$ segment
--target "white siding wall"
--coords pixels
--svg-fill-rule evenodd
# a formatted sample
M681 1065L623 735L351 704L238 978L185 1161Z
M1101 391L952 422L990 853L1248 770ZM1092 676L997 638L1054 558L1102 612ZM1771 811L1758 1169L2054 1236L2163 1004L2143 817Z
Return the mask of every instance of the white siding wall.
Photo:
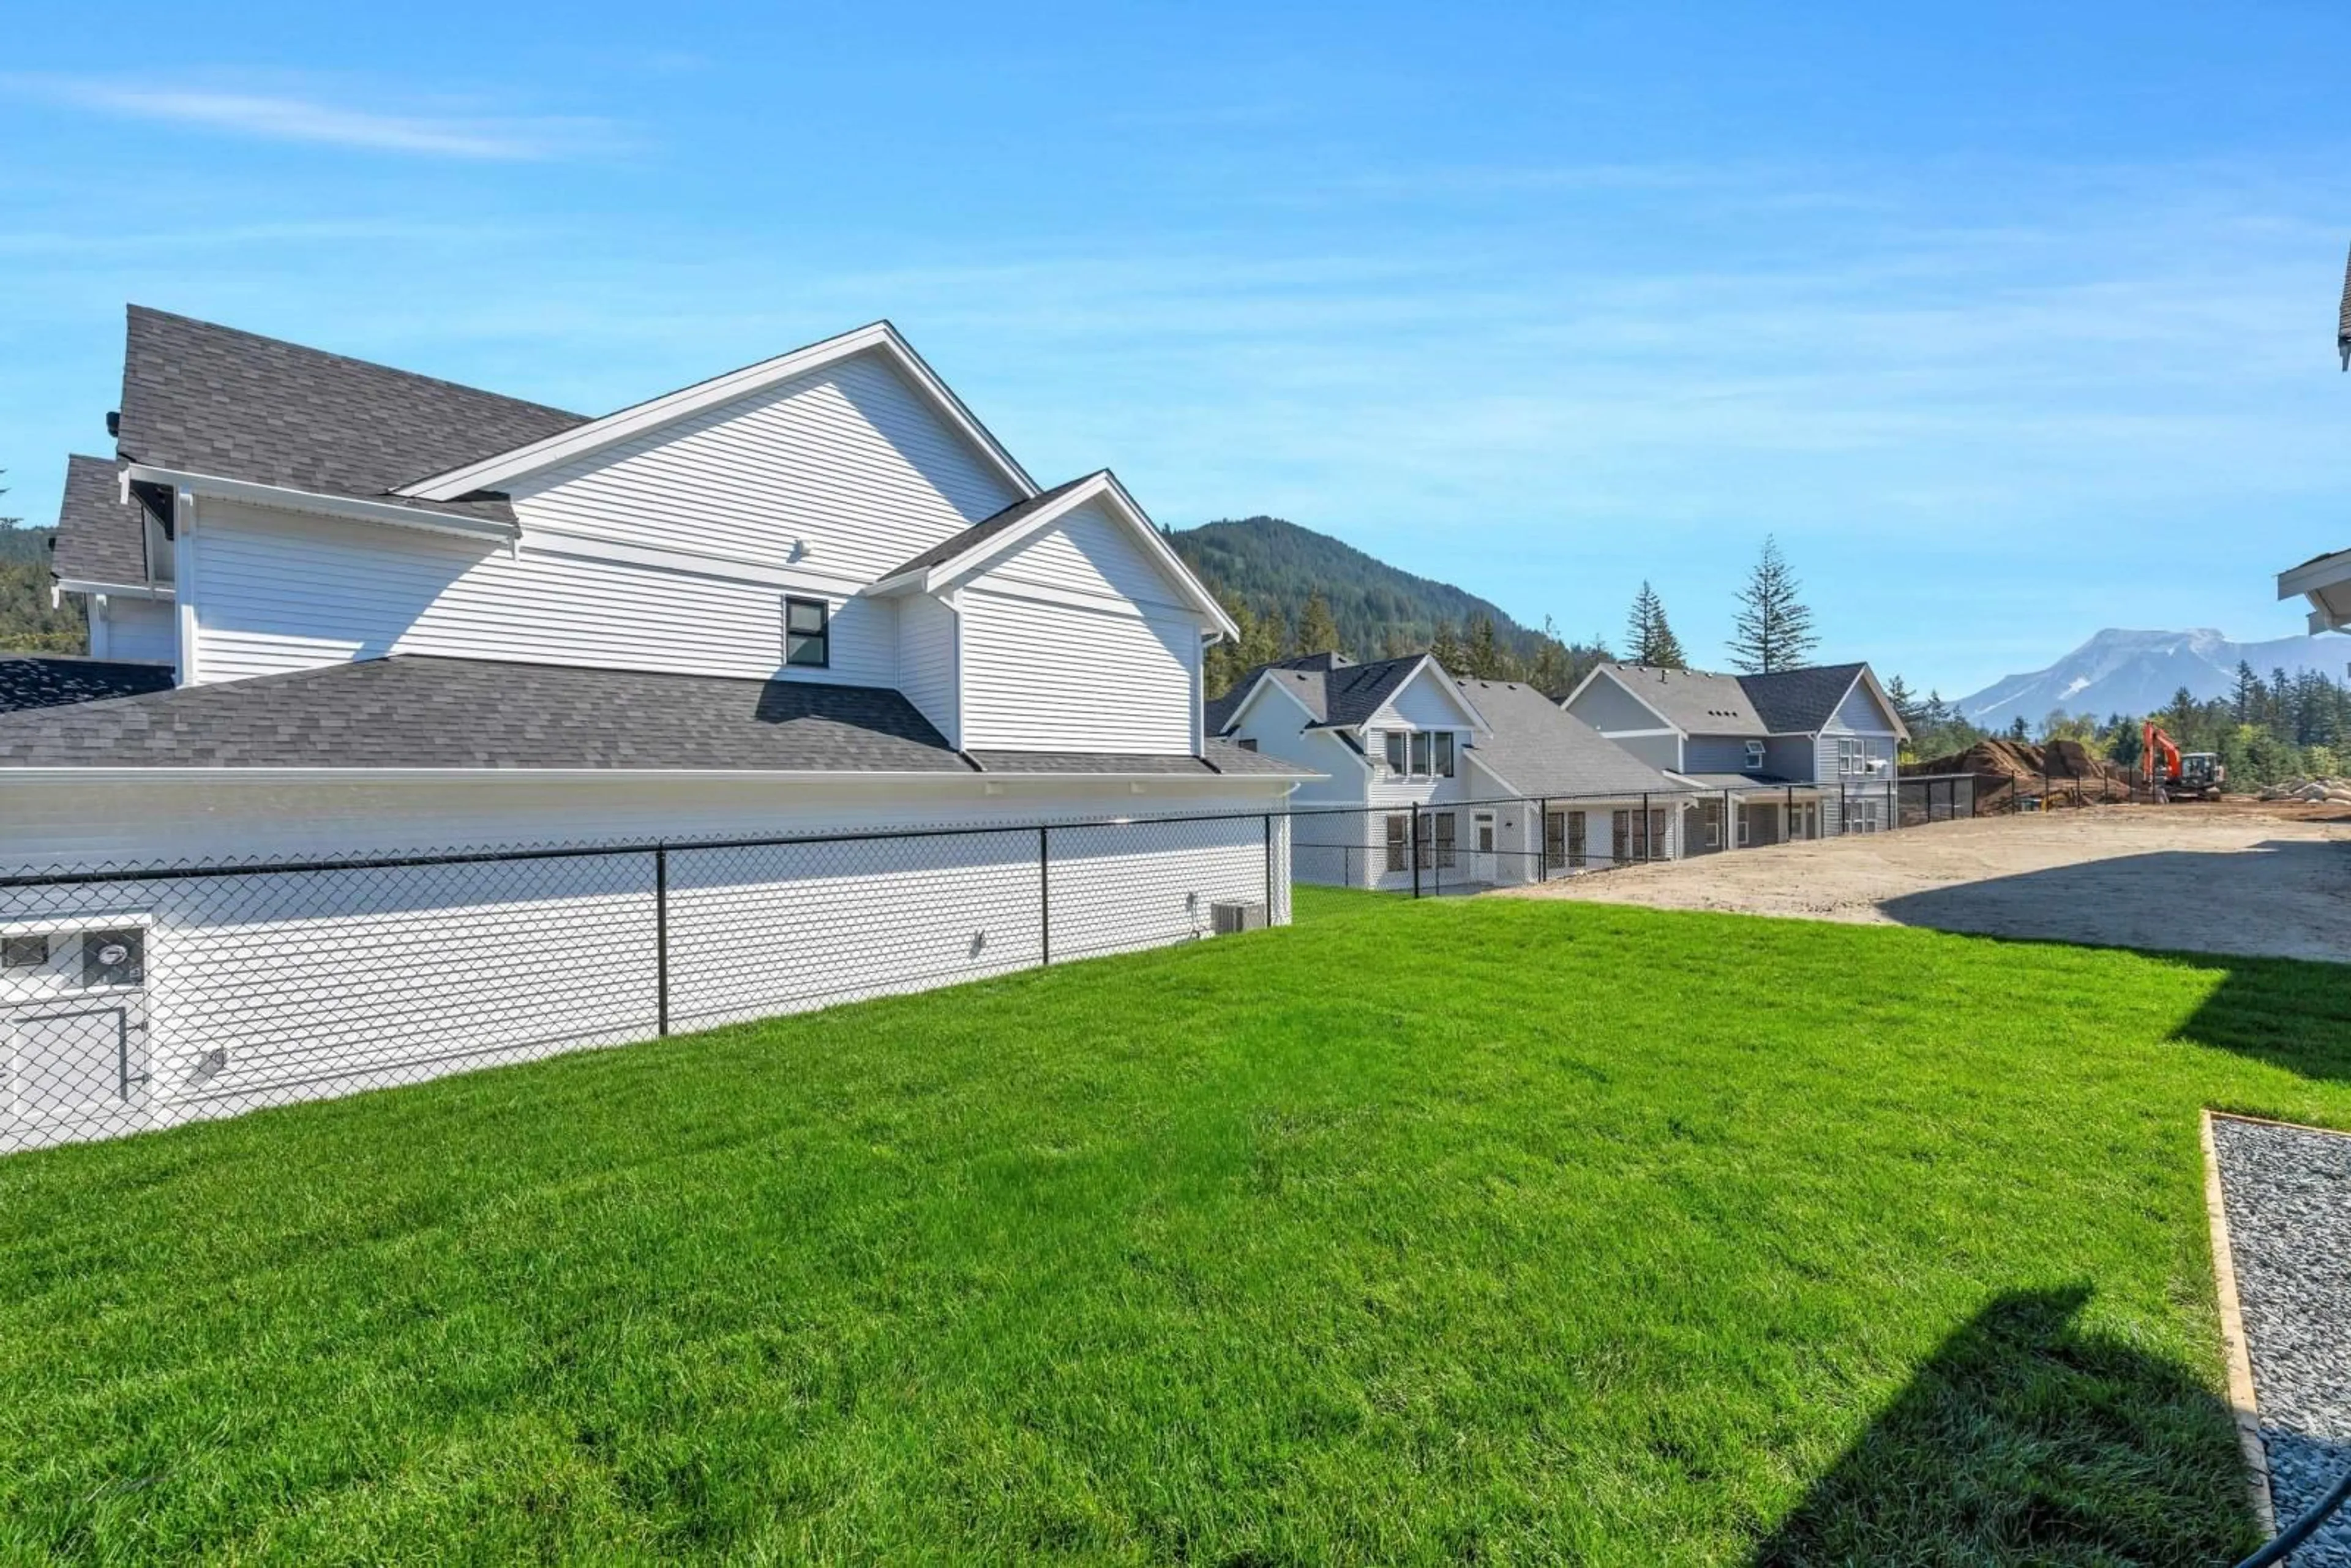
M180 878L0 891L0 923L22 930L71 919L149 926L144 1001L152 1030L146 1104L74 1127L21 1124L0 1095L0 1148L168 1124L652 1036L658 1020L652 854L632 853L439 866ZM669 851L670 1010L674 1030L778 1014L1029 967L1041 959L1044 898L1035 827L842 843ZM1252 814L1231 820L1055 829L1049 871L1053 961L1203 936L1217 900L1273 900L1273 918L1287 918L1287 837ZM316 831L340 804L371 813L340 821L350 847L434 848L424 830L459 821L444 785L297 786L256 800L230 781L78 789L82 816L108 821L125 856L191 855L213 841L182 832L179 818L294 815ZM939 788L827 786L785 810L768 784L764 828L778 831L891 825L914 816L1023 823L1145 810L1123 782L975 799L958 813ZM516 812L531 808L539 841L583 840L647 803L634 780L559 787L518 778L479 786ZM1280 806L1280 788L1227 782L1178 798L1155 783L1147 809L1168 812L1261 811ZM674 800L669 831L761 821L760 786L744 785L728 800ZM6 1067L31 1081L44 1073L18 1040ZM0 1038L10 1035L10 981L0 979ZM218 842L277 847L224 826ZM151 809L169 793L193 795L170 811ZM417 797L395 811L386 796Z
M1016 490L878 354L868 352L523 480L515 490L515 509L527 529L564 528L642 545L735 557L776 566L791 562L849 585L872 581L908 559L1019 498Z
M898 600L899 633L898 684L904 694L953 745L961 747L959 630L956 612L938 599L925 594Z
M962 620L963 690L961 714L965 748L1096 751L1128 754L1189 754L1194 748L1199 687L1199 635L1196 621L1138 616L1131 611L1021 596L976 586L956 595Z
M172 601L134 599L109 595L101 610L91 595L91 654L96 657L130 662L173 663L176 657L177 622L175 606Z
M207 501L191 538L197 568L198 679L212 682L404 653L765 678L782 669L782 601L788 592L827 597L834 611L829 670L793 669L792 678L890 685L897 675L897 618L888 601L841 598L811 581L763 580L579 556L559 547L526 540L518 559L501 547L420 530L299 516Z

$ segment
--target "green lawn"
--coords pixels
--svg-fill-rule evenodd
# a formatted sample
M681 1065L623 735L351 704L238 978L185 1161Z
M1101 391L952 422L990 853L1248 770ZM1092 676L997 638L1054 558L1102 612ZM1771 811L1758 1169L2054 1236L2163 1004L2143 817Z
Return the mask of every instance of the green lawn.
M0 1164L0 1558L420 1561L669 1557L1297 1562L2220 1562L2252 1539L2220 1383L2195 1119L2203 1103L2351 1126L2351 973L2325 966L2176 959L1872 928L1514 901L1301 894L1299 926Z

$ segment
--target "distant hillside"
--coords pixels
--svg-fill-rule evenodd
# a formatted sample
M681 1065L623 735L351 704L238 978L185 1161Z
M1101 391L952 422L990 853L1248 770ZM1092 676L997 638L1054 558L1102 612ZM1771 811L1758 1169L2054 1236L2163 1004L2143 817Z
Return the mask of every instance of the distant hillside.
M2183 685L2200 702L2230 694L2241 660L2266 682L2277 667L2296 674L2307 670L2340 676L2351 653L2351 640L2337 635L2289 637L2251 643L2232 642L2211 629L2164 632L2105 629L2046 669L2009 676L1952 705L1963 717L1988 729L2000 730L2020 716L2035 727L2053 711L2099 717L2114 714L2137 716L2165 708Z
M1241 599L1260 612L1268 606L1278 608L1286 625L1293 626L1312 591L1321 590L1338 624L1343 651L1363 661L1428 646L1441 621L1458 631L1480 617L1491 618L1499 641L1520 658L1532 658L1542 634L1520 624L1497 606L1459 588L1405 572L1334 538L1274 517L1217 521L1168 536L1178 555L1214 587Z
M0 528L0 651L80 653L86 650L87 637L79 597L68 598L58 608L51 609L48 543L53 528Z

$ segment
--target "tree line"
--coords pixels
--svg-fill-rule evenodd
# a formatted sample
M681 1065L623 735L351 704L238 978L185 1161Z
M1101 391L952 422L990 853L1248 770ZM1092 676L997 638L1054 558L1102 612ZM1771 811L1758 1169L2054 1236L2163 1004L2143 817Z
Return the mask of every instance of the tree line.
M1618 659L1604 634L1573 641L1562 638L1548 616L1530 652L1511 645L1489 616L1477 615L1458 626L1440 619L1430 637L1416 643L1390 628L1377 650L1346 647L1324 594L1312 590L1292 622L1272 599L1254 603L1211 582L1210 587L1240 632L1238 639L1215 643L1207 653L1206 680L1210 695L1221 695L1249 671L1280 660L1332 653L1359 660L1397 657L1426 652L1457 677L1525 682L1553 698L1562 697L1597 664ZM1771 535L1766 537L1758 560L1736 597L1739 607L1727 652L1731 666L1742 674L1763 674L1802 666L1819 644L1813 612L1802 598L1800 583ZM1690 667L1659 595L1645 579L1631 607L1625 633L1625 662L1671 669Z

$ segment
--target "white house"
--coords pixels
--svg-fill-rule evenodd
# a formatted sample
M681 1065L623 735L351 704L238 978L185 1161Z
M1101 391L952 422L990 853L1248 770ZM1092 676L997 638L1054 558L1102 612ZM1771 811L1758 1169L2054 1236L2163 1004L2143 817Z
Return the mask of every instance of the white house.
M1332 653L1274 663L1249 672L1206 709L1209 733L1322 775L1300 786L1292 800L1293 868L1301 881L1391 889L1434 882L1443 885L1497 884L1605 866L1620 859L1668 858L1672 852L1670 808L1687 791L1519 683L1457 681L1426 653L1362 664Z
M73 458L54 559L59 590L88 598L95 654L170 667L172 689L0 715L0 928L11 1084L0 1146L170 1120L652 1033L651 998L679 1028L790 1008L1203 933L1217 903L1287 904L1286 798L1314 770L1203 736L1201 651L1230 624L1109 471L1041 488L887 323L874 324L594 419L138 307L131 309L115 456ZM929 831L949 836L606 856L242 876L28 883L60 868L261 858L398 857L465 849ZM1040 858L1036 823L1127 823L1064 831Z

